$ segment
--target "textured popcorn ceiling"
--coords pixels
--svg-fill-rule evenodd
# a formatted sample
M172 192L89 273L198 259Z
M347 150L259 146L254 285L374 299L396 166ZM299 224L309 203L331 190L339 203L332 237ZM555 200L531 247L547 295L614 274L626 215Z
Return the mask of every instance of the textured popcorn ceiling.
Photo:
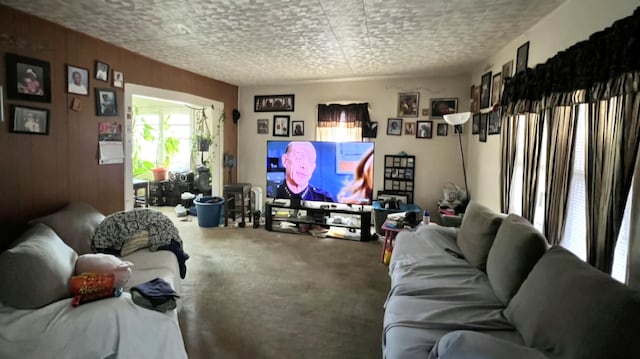
M180 68L237 85L275 84L315 80L388 77L422 75L442 75L466 72L529 28L565 0L249 0L0 0L4 4Z

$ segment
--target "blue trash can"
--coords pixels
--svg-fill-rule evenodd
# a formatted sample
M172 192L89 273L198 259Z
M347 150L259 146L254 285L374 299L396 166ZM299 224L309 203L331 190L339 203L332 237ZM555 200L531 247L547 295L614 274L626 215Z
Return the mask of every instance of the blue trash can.
M224 202L224 198L220 197L205 196L195 199L194 201L196 208L198 223L200 227L218 227L221 221L221 215L223 210Z

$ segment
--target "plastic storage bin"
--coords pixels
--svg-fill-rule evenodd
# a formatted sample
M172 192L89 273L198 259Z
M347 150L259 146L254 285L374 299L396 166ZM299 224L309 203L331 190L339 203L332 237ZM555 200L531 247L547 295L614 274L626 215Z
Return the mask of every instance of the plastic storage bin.
M224 198L220 197L204 196L193 200L196 206L196 210L198 221L199 227L217 227L220 225L221 219L224 203Z
M376 229L376 233L384 237L384 231L381 227L386 219L388 214L396 213L400 212L413 211L417 212L419 217L422 217L423 212L421 208L417 205L413 204L400 203L399 209L387 209L383 208L379 201L374 201L372 206L374 217L374 224Z

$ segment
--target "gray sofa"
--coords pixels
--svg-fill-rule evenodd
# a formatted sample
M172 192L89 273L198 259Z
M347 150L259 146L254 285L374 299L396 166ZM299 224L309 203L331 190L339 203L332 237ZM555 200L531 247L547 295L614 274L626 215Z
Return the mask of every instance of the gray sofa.
M562 247L548 247L546 239L528 222L515 214L504 217L473 201L466 210L460 229L424 225L414 232L402 232L397 236L389 268L391 287L385 306L383 337L383 357L388 359L409 358L451 359L456 358L519 358L528 359L551 358L640 358L640 292L627 287L587 264ZM445 250L461 254L463 258L456 257Z

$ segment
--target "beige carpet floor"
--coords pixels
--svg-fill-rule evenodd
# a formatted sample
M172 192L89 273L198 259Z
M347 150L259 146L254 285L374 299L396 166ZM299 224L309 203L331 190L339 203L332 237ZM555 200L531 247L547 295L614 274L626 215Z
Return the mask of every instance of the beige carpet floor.
M191 358L380 358L383 306L389 286L387 268L379 262L381 242L360 242L337 239L321 239L305 234L300 235L265 231L262 226L258 229L248 228L200 228L194 216L189 222L182 221L173 214L167 213L176 223L190 258L187 263L187 275L183 283L183 308L179 316L186 348Z

